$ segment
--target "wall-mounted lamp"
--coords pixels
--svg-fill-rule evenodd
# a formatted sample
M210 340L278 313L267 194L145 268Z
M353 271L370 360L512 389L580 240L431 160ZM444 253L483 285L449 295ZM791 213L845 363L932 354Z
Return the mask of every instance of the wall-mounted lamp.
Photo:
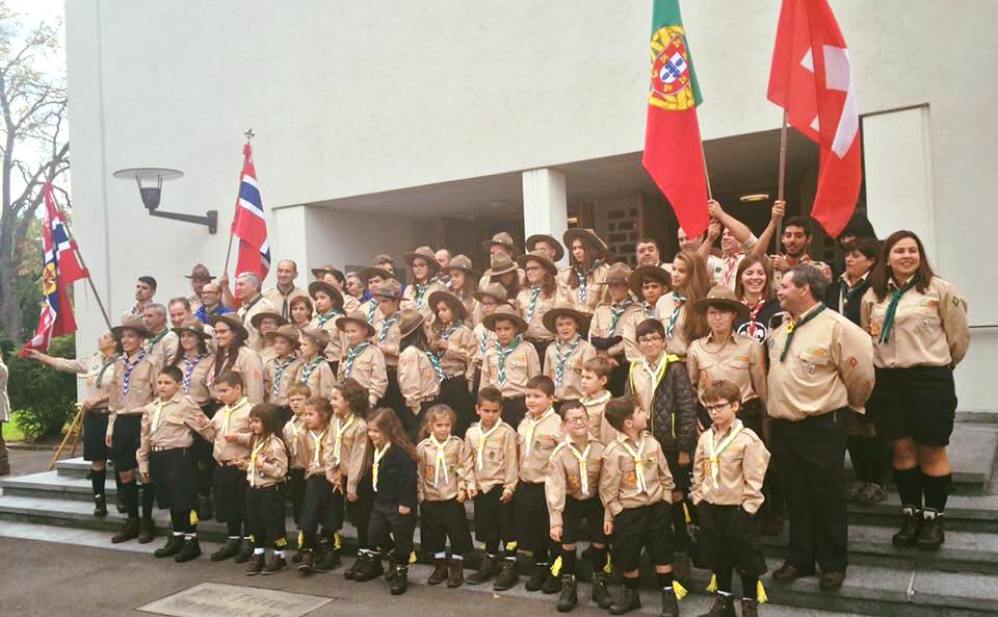
M114 178L126 180L134 179L139 189L143 204L151 216L187 222L207 226L210 234L217 233L218 215L217 210L208 210L205 216L192 215L180 213L159 211L158 207L160 203L162 186L162 182L182 178L183 172L179 170L148 167L150 168L132 168L119 170L113 173Z

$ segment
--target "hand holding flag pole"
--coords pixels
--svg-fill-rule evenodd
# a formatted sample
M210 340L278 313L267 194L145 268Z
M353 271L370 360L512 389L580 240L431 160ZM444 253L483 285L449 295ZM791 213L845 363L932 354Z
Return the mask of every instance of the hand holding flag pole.
M780 149L777 194L777 201L785 202L785 192L786 164L788 145L788 116L785 109L782 116L782 124L780 138ZM781 240L783 228L783 218L781 217L777 224L776 233L774 239L774 254L780 254Z

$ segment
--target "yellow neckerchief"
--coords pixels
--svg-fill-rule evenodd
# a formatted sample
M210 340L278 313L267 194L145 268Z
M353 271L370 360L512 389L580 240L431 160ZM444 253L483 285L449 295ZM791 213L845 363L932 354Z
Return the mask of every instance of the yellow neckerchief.
M584 398L579 401L584 407L588 408L592 405L594 406L603 404L609 401L612 396L611 392L607 390L604 390L603 394L595 398L591 399Z
M248 403L247 397L242 397L232 406L226 406L223 411L223 418L221 434L224 436L228 434L228 429L231 416L232 413Z
M297 438L305 428L304 421L295 416L288 422L291 426L291 432L292 438L288 444L291 456L296 458L298 447Z
M729 430L728 436L722 439L720 443L715 446L715 442L716 432L712 429L708 441L709 465L710 477L714 488L718 488L719 466L719 457L734 441L742 430L744 426L740 420L735 419Z
M525 454L529 455L531 450L534 431L536 427L547 418L555 414L554 408L550 408L538 418L535 421L529 413L522 421L527 423L525 439Z
M638 490L639 494L648 492L647 486L644 476L644 471L642 461L642 457L646 441L643 436L639 436L639 445L636 451L627 443L627 438L626 434L622 433L617 437L618 441L628 454L632 457L635 467L635 472Z
M374 451L374 455L372 467L372 488L375 493L378 489L378 480L380 465L381 461L391 446L390 441L384 445L383 449L378 450L377 447Z
M593 440L589 439L583 451L579 452L575 445L572 441L570 437L566 437L563 443L578 461L581 490L584 496L589 496L588 471L588 456L591 450Z
M150 433L155 433L158 428L163 406L169 403L177 401L177 395L165 401L161 399L156 399L150 425Z
M312 465L318 467L321 461L321 456L322 446L328 430L328 426L320 433L316 434L313 430L309 429L309 435L314 439L314 449L312 455Z
M430 434L429 439L431 445L435 448L434 465L434 487L439 487L441 474L445 484L449 483L449 477L446 464L446 445L449 440L449 437L442 442L438 441L433 434Z
M356 419L356 414L351 414L349 419L341 425L342 418L337 415L336 422L336 426L334 430L335 440L333 450L333 458L336 465L339 465L341 461L341 455L343 435L352 426Z
M268 446L273 438L272 434L266 439L262 439L252 448L248 469L250 476L250 484L251 486L255 484L257 459L267 445Z
M482 431L482 427L479 422L479 429L482 433L476 447L476 460L477 468L481 471L484 467L484 449L487 439L495 433L500 427L502 423L502 420L497 419L496 423L491 428L486 431Z

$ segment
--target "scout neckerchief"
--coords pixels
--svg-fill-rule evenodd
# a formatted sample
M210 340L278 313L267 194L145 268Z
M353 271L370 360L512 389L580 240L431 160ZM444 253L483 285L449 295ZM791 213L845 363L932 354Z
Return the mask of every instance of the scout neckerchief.
M147 357L147 352L143 349L134 355L134 361L130 361L127 355L122 354L121 359L123 363L124 369L122 377L122 394L126 397L129 395L131 383L131 377L132 371Z
M332 308L331 310L317 317L317 327L322 328L326 323L335 318L343 315L343 313L340 309L336 308Z
M307 384L311 376L319 367L321 362L325 362L324 356L320 355L310 361L307 361L302 367L298 379L299 383Z
M610 307L611 314L610 335L611 337L616 335L616 330L620 319L624 312L634 303L629 298L618 304L611 304Z
M346 358L344 360L344 378L349 378L351 375L354 363L361 353L365 351L369 345L366 341L356 346L349 348Z
M426 292L433 281L432 279L422 283L416 281L413 285L415 292L415 296L414 300L416 309L418 310L423 308L425 304L425 296Z
M867 273L852 285L848 282L846 274L843 274L839 282L840 286L839 293L840 310L844 311L852 302L858 298L865 292L864 285L866 281Z
M189 393L192 385L192 381L193 371L203 358L207 357L207 354L198 353L194 356L185 356L183 361L184 365L182 384L183 393Z
M254 305L258 303L262 298L263 300L263 295L258 293L252 300L242 306L242 310L244 317L252 309Z
M674 306L666 327L666 340L672 340L681 310L687 299L676 291L672 292Z
M100 388L102 384L104 376L108 368L114 365L118 358L114 355L110 356L105 356L102 361L102 365L96 377L95 383L95 387Z
M248 403L248 399L245 396L236 402L233 406L226 406L223 410L223 419L221 433L223 437L228 434L229 425L232 413Z
M744 253L739 252L732 255L724 256L725 266L722 276L723 285L730 286L731 280L735 273L741 257L743 257Z
M570 437L566 437L564 443L578 462L580 478L581 490L584 496L589 496L588 467L588 456L591 450L592 442L588 441L583 451L580 453L572 442Z
M524 418L522 423L526 423L525 446L525 454L529 455L532 447L533 437L536 427L546 419L555 414L554 408L550 408L535 420L529 413Z
M380 450L375 448L372 467L372 488L374 492L378 492L378 482L380 466L380 463L391 446L391 442L387 442Z
M601 263L599 259L593 261L592 266L588 272L584 272L581 267L577 266L575 269L575 273L578 283L577 297L579 304L585 304L587 299L587 282L588 274L595 271Z
M644 475L644 467L642 461L642 456L646 441L642 436L638 436L639 445L636 451L627 443L627 435L621 434L618 438L619 443L631 457L635 466L635 472L637 488L639 494L648 492L647 486Z
M557 388L563 384L566 365L569 358L574 354L581 344L581 339L577 334L570 344L564 344L562 340L558 339L555 344L556 359L555 374L555 384Z
M666 373L668 365L672 360L668 354L663 353L662 357L655 368L653 369L646 358L642 357L640 361L632 364L630 371L631 392L637 392L634 381L634 373L638 370L642 370L647 373L651 381L651 391L652 396Z
M530 299L526 310L525 319L528 323L531 323L535 314L540 294L542 290L542 286L536 285L530 288Z
M291 433L291 438L287 444L291 457L293 458L297 457L298 445L298 437L305 429L304 422L297 417L293 417L289 422Z
M434 461L434 487L439 487L442 474L445 485L449 483L449 477L446 462L446 445L449 439L445 439L444 442L439 442L432 433L429 437L430 444L435 448Z
M272 399L278 399L280 395L283 373L295 362L296 358L291 354L283 363L280 357L276 357L274 360L274 381L272 395Z
M281 314L283 319L288 320L289 318L289 306L290 294L296 290L293 284L290 290L286 293L282 290L281 290L279 286L275 286L276 291L282 296L282 307Z
M314 443L314 448L312 454L311 464L313 468L321 466L321 457L322 447L329 427L318 433L310 429L309 430L309 434L312 438Z
M351 413L350 417L346 422L342 422L342 418L337 416L334 432L335 440L333 450L333 458L336 465L340 465L341 459L343 436L346 432L354 423L356 419L356 415Z
M500 427L502 423L501 419L497 421L491 428L484 432L480 423L479 425L479 429L482 433L476 447L476 462L478 470L482 470L484 466L484 448L489 437L493 435Z
M757 327L757 320L758 316L766 302L764 298L760 296L759 300L757 301L755 305L749 308L748 329L748 334L754 338ZM742 303L748 306L748 304L744 299Z
M374 298L368 301L367 317L368 323L374 323L375 314L378 308L379 304Z
M439 384L446 378L445 377L439 357L433 351L424 351L424 353L430 363L434 373L434 376Z
M645 315L646 319L655 319L655 306L650 304L645 301L641 305Z
M384 317L380 325L381 327L378 342L380 344L384 344L389 334L391 329L397 322L400 314L396 312L390 316Z
M146 349L148 353L152 353L155 346L157 344L170 332L170 328L164 328L162 331L151 338L147 342Z
M440 338L445 341L449 341L450 339L462 325L462 321L455 320L442 329L439 334ZM446 352L446 350L436 352L437 358L442 358Z
M780 356L780 361L783 362L789 352L792 341L797 330L802 326L824 311L826 307L823 303L819 303L806 317L797 321L791 320L787 326L787 338L783 349Z
M714 488L718 488L719 466L719 457L734 441L743 428L743 424L740 420L736 419L730 428L728 436L724 438L715 447L715 433L713 430L708 440L709 466L709 474Z
M158 428L163 406L173 401L173 399L165 401L157 399L154 404L154 409L150 424L150 433L155 433Z
M916 285L914 276L911 280L901 287L894 285L891 294L891 299L887 309L880 337L878 342L885 345L889 340L890 334L893 329L897 308L901 297L908 291Z
M580 400L580 403L587 408L591 406L595 406L599 405L604 404L609 401L612 396L611 392L607 390L603 392L603 394L593 399L584 398Z
M504 346L497 342L496 345L498 364L497 377L500 388L505 387L507 379L506 374L506 359L513 353L520 343L522 339L522 335L517 335L513 340L509 346Z
M251 486L255 485L257 459L273 438L273 435L269 435L267 439L260 439L252 448L248 470L250 477L249 483Z
M479 346L479 352L480 356L484 356L487 350L488 344L490 340L490 331L483 327L482 330L482 334L478 342Z

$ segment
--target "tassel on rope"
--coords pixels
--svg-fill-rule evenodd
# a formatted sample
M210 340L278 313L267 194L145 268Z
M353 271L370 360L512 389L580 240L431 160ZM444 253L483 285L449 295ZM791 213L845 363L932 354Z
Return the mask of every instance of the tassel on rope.
M409 564L415 564L417 561L417 556L415 551L414 550L410 553L409 560Z
M191 509L189 516L190 525L195 526L199 523L199 519L196 510Z
M562 566L563 561L561 556L558 556L554 561L550 567L550 571L552 575L556 577L560 576L560 573Z
M342 549L342 536L339 532L335 532L333 538L334 549L338 551Z
M611 575L613 570L612 556L608 550L606 562L603 568L603 572L608 575Z
M685 519L685 522L687 525L693 522L688 506L687 502L683 500L683 507Z
M677 600L681 600L689 593L678 580L673 580L673 589Z
M718 590L718 586L716 574L712 574L708 585L705 590L709 593L713 593Z
M304 532L300 530L299 531L297 537L297 546L300 550L302 548L304 539Z
M763 604L768 602L768 597L765 590L764 585L760 579L757 583L756 595L756 599L759 604Z

